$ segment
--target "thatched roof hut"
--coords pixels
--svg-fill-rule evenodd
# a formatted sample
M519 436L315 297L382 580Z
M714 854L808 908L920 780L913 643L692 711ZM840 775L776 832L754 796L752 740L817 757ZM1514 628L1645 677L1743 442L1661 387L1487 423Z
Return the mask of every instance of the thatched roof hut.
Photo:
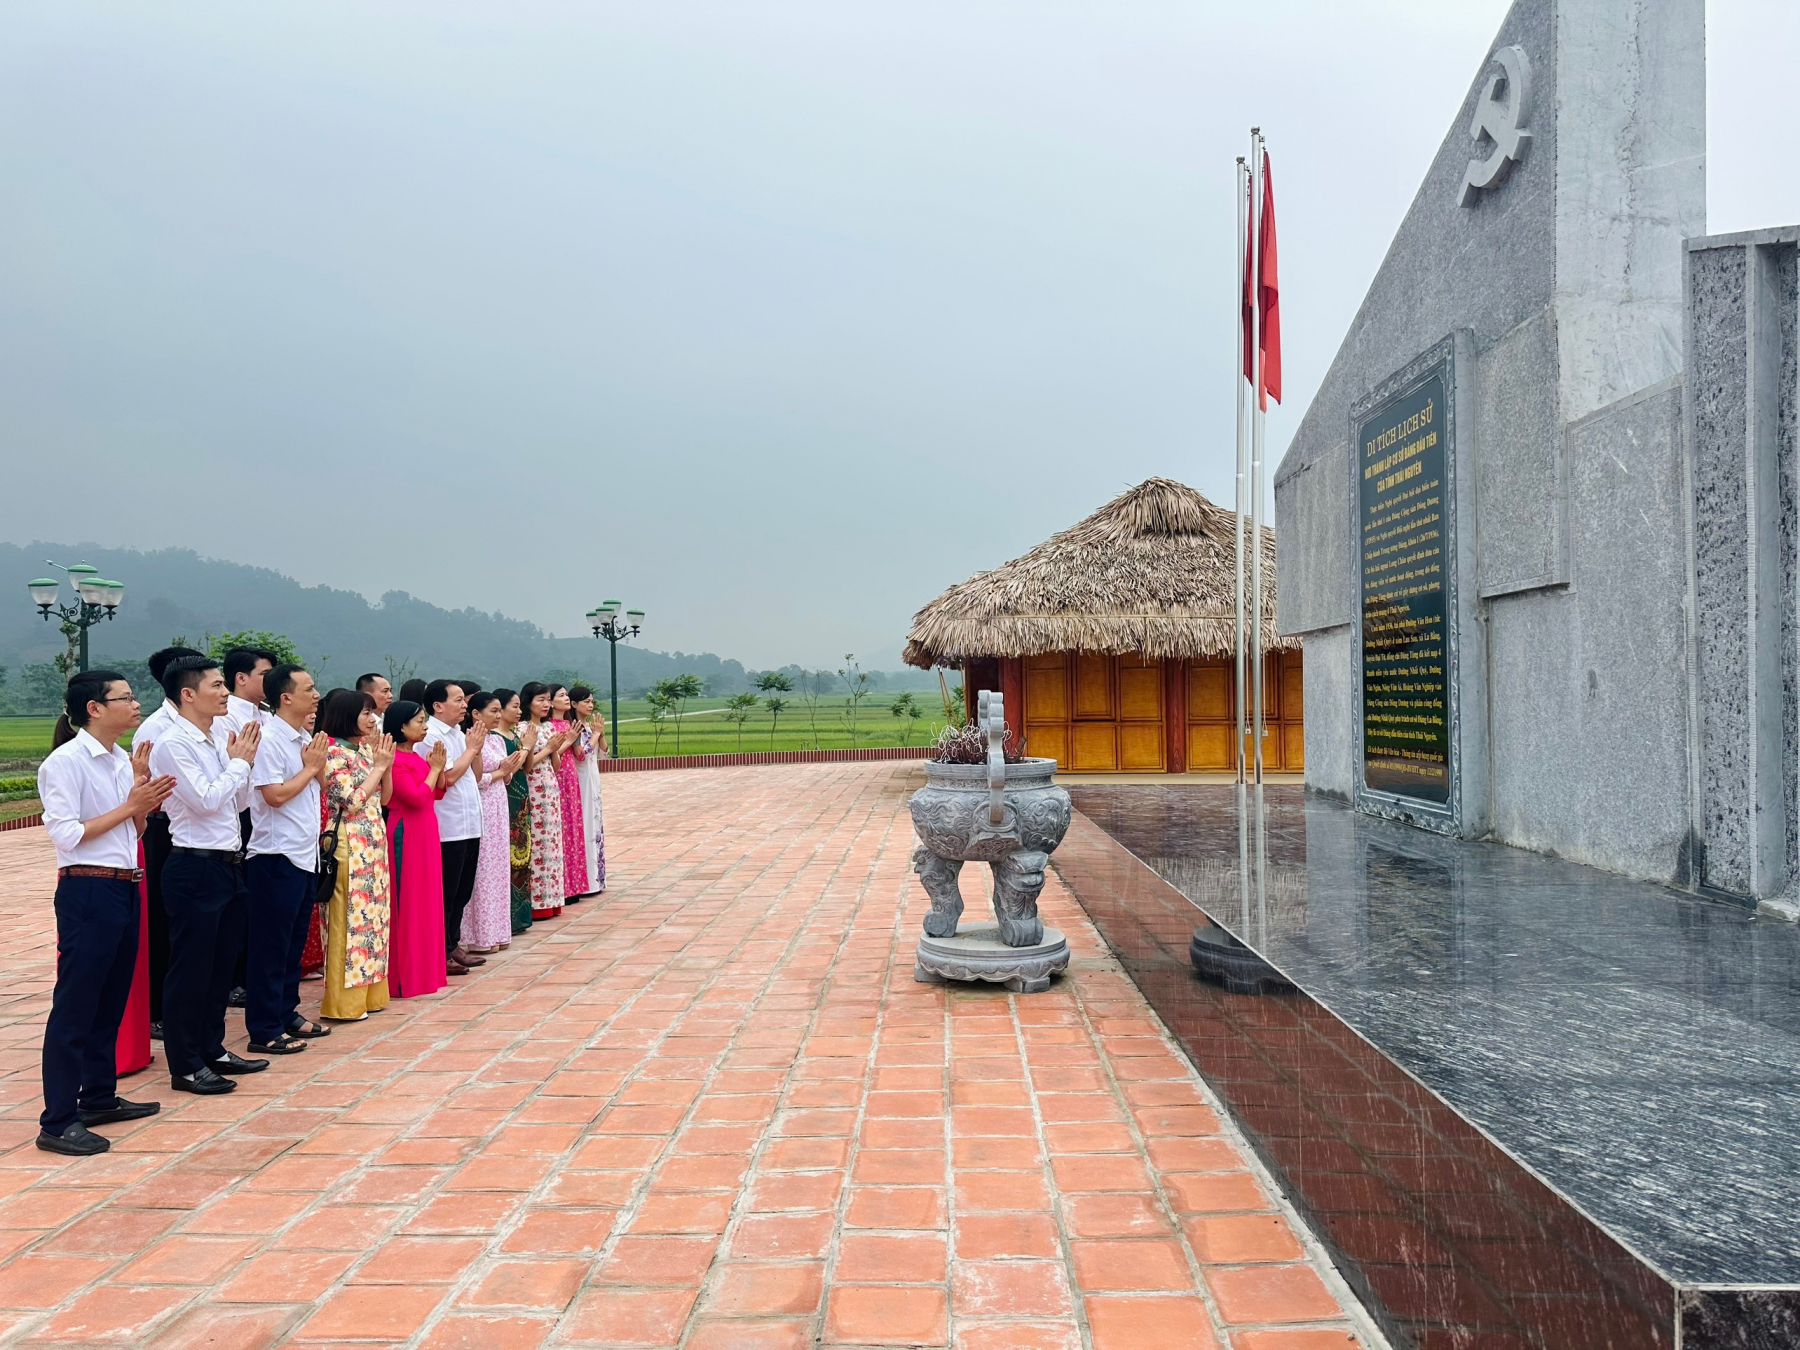
M915 667L954 666L976 657L1023 657L1053 652L1134 653L1157 661L1229 656L1234 648L1234 514L1211 503L1195 489L1165 478L1150 478L1013 561L950 587L915 614L902 659ZM1275 546L1273 529L1263 530L1263 636L1266 651L1296 645L1275 636Z

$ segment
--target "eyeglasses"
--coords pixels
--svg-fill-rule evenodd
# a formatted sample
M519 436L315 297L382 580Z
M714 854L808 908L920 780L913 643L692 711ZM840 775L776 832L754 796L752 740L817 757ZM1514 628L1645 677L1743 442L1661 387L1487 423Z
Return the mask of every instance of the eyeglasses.
M135 695L126 695L95 699L90 701L103 703L122 702L129 702L134 703L139 701Z

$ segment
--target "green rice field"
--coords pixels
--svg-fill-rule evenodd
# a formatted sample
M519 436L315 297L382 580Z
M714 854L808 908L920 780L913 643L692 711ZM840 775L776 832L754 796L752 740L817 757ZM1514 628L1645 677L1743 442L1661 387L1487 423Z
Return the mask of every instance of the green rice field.
M672 715L659 725L649 720L650 708L643 700L620 700L620 712L623 752L632 756L730 753L738 751L792 750L849 748L853 745L848 718L848 699L841 695L820 698L811 710L799 697L790 695L788 705L775 720L760 700L741 730L724 716L726 700L719 698L692 699L678 729ZM935 694L914 693L914 700L925 716L914 722L894 718L888 708L896 695L884 692L865 699L857 712L856 748L928 744L945 724L941 702ZM28 771L47 754L55 718L0 716L0 773ZM602 716L608 711L605 699L600 700Z

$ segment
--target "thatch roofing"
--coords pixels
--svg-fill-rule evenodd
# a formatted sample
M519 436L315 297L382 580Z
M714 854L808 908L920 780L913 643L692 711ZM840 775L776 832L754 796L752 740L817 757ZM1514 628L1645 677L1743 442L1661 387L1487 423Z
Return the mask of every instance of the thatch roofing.
M1230 655L1234 646L1234 513L1214 505L1194 489L1168 479L1152 478L1118 497L1075 526L1057 533L1019 558L949 588L915 614L902 659L914 666L954 665L975 657L1013 657L1063 651L1142 654L1155 659ZM1265 651L1296 645L1275 636L1275 542L1272 528L1263 530L1263 634Z

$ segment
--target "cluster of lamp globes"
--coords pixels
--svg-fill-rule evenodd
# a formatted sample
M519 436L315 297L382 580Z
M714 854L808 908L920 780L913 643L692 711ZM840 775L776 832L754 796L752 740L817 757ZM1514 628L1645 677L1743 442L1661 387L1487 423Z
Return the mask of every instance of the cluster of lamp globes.
M645 618L645 611L641 609L622 611L622 602L615 599L604 601L601 606L587 612L585 616L596 638L606 636L616 639L640 634Z
M123 599L124 583L101 578L96 567L82 563L67 568L69 580L81 603L111 618ZM53 578L39 578L27 583L27 590L34 605L47 617L59 600L60 582Z

